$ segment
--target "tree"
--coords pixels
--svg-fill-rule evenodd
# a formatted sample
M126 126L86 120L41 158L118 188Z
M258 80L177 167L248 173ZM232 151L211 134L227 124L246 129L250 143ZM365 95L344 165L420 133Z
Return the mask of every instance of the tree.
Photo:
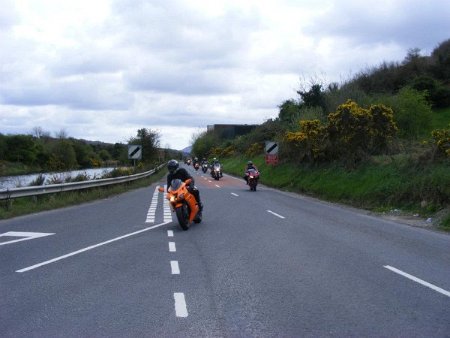
M21 162L25 164L32 164L35 162L37 154L35 144L31 135L14 135L6 137L6 146L7 152L5 158L12 162Z
M160 133L156 130L142 128L137 131L137 138L132 138L129 140L129 144L140 144L142 147L143 161L148 163L154 161L158 159L158 149L160 145Z
M306 107L321 107L323 112L327 111L326 110L326 104L324 92L322 90L322 85L318 84L313 84L310 89L309 91L302 91L300 90L296 92L301 96L301 99L303 103Z
M49 168L56 170L64 170L73 169L77 167L76 153L72 144L69 140L62 139L57 142L54 146L50 155L49 164Z
M292 123L298 116L300 107L298 103L297 103L292 99L283 102L279 107L279 114L278 116L280 121L288 123Z
M45 137L47 138L50 137L50 133L43 130L45 129L41 128L43 127L37 126L32 129L32 135L38 139Z

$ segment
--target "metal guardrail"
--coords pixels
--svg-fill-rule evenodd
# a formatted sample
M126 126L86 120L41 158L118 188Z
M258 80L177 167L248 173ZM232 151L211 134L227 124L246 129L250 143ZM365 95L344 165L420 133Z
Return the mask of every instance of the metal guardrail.
M31 186L15 188L4 190L0 190L0 200L7 200L22 197L34 196L39 195L84 189L129 182L152 175L153 174L164 166L164 164L152 170L145 172L132 175L113 178L99 179L87 181L56 184L37 186Z

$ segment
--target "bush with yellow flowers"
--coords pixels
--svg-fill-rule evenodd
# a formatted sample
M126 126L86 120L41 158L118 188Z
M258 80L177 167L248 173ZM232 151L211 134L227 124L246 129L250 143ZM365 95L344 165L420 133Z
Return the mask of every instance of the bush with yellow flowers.
M263 151L263 144L259 143L253 143L246 149L245 154L245 155L251 157L261 154Z
M325 153L327 141L326 143L327 136L326 129L319 120L315 119L316 120L302 120L299 122L300 130L293 132L288 132L285 134L284 141L289 145L294 148L294 152L291 152L291 157L301 161L305 160L311 162L318 161Z
M368 110L361 107L354 101L349 100L344 104L340 105L335 113L328 114L328 134L333 148L331 153L336 157L354 163L358 162L369 155L380 154L387 150L398 129L394 121L392 109L382 105L372 105Z
M234 155L236 150L234 145L230 145L226 147L225 147L222 151L220 156L227 157L233 156Z
M398 129L395 123L392 109L382 105L373 105L367 109L360 107L356 102L349 100L344 104L340 105L335 112L328 115L328 124L323 126L319 120L306 120L300 121L300 130L285 133L284 141L295 150L290 152L290 157L313 162L320 160L342 160L349 164L355 164L369 155L380 154L387 151Z
M450 123L447 128L443 129L437 129L432 131L432 136L434 141L434 145L436 149L436 154L439 156L443 156L447 158L450 158Z

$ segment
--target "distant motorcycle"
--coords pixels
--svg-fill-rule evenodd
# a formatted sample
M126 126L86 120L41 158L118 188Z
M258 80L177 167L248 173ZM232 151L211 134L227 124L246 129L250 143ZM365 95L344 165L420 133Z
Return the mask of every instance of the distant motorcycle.
M219 164L214 164L211 169L211 175L215 180L219 180L222 175L221 165Z
M190 226L191 222L198 223L202 222L202 215L194 195L190 193L187 187L191 182L191 179L189 179L184 182L179 179L175 179L171 181L171 185L166 195L166 199L169 200L172 211L176 213L177 219L180 226L183 230L188 230ZM159 191L164 193L164 188L160 186Z
M259 177L260 174L258 170L254 169L248 169L246 172L247 181L251 191L256 191L256 188L258 183Z
M197 162L195 162L194 167L195 170L198 171L200 167L200 164Z
M207 163L203 163L202 165L202 169L203 173L206 173L208 169L208 164Z

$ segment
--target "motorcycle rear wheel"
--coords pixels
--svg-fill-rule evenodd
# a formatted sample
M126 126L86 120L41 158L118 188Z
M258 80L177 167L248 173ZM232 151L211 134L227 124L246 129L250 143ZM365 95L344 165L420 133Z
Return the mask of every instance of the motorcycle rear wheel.
M183 205L177 208L176 209L176 213L179 224L182 229L185 230L185 231L189 229L189 212L187 204L183 203Z

